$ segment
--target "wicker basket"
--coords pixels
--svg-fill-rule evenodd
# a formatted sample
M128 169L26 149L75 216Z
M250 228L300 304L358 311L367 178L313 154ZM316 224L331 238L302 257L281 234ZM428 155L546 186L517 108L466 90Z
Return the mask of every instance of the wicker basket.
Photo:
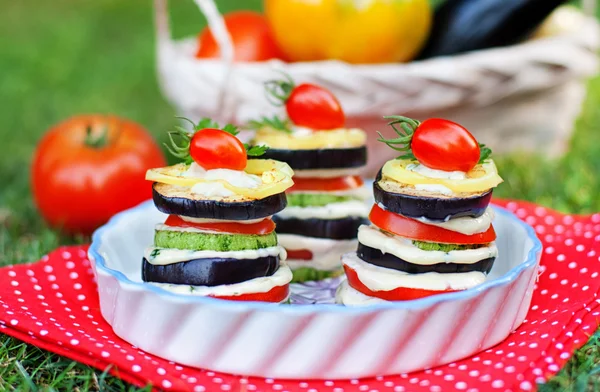
M260 63L232 63L233 48L213 0L195 0L207 19L222 49L223 59L198 60L194 55L197 43L195 37L176 42L171 39L168 21L167 0L155 0L159 75L162 91L182 114L191 118L210 116L220 121L241 124L256 116L275 113L279 110L268 103L263 92L262 82L281 76L277 70L284 70L297 81L317 83L330 89L340 100L348 118L348 125L360 127L369 132L370 173L395 153L374 143L374 131L387 129L381 117L390 114L402 114L422 119L429 117L446 117L464 125L498 153L520 150L536 150L553 156L563 153L585 94L584 79L597 73L598 61L597 50L600 44L600 31L595 18L583 17L574 30L557 36L535 39L517 45L403 64L353 65L338 61L286 63L274 60Z

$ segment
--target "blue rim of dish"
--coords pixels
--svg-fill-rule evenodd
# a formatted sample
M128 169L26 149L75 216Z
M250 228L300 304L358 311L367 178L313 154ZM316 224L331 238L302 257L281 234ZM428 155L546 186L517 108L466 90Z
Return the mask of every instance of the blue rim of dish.
M532 267L537 263L537 259L542 250L542 245L533 228L502 207L494 205L494 210L525 229L529 238L533 244L527 255L527 259L500 277L483 283L470 289L427 297L415 300L396 302L386 302L362 306L345 306L333 304L293 305L293 306L251 301L231 301L202 296L193 296L173 293L156 286L141 282L135 282L131 280L120 271L107 267L104 260L99 251L102 245L102 235L109 230L127 216L149 208L155 208L151 199L137 206L117 214L111 218L109 222L94 232L91 245L88 251L95 261L95 268L115 277L120 282L173 300L217 306L230 309L238 309L286 312L296 313L327 312L356 313L368 313L381 310L400 309L412 310L425 308L442 303L469 299L485 291L501 286L507 285L514 281L523 271Z

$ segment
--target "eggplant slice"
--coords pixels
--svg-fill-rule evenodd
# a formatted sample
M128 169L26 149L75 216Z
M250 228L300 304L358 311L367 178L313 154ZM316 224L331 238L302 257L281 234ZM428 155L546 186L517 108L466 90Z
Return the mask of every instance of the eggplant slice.
M177 284L196 286L214 286L240 283L251 279L273 275L279 267L279 256L267 256L254 259L210 258L197 259L165 265L153 265L143 258L142 273L142 280L146 282Z
M328 169L334 169L355 168L365 166L367 159L367 150L366 146L351 148L321 149L298 150L278 149L268 149L265 154L259 157L259 159L271 159L286 162L293 170ZM247 158L252 159L252 157Z
M484 214L491 200L492 194L492 189L483 193L465 197L428 197L388 191L383 189L378 182L381 180L381 170L373 183L374 201L388 211L412 218L425 218L432 221L441 222L460 217L479 217Z
M172 186L165 184L154 183L153 188L153 201L158 210L164 213L169 214L198 218L229 220L247 220L264 218L275 214L285 208L287 204L287 200L284 192L261 199L249 201L231 202L227 202L216 200L202 200L184 197L180 195L174 196L169 196L168 191Z
M302 219L294 218L284 219L280 218L275 215L272 219L276 224L276 232L282 234L292 234L316 238L324 238L338 240L354 239L357 237L358 227L363 224L368 224L367 218L358 217L349 217L333 220L312 218L310 219Z
M414 274L433 272L442 273L457 273L477 271L482 272L487 274L492 268L495 257L484 259L472 264L442 263L430 265L421 265L408 262L389 253L383 253L379 250L359 243L357 250L357 254L359 258L366 262L380 267L387 268Z

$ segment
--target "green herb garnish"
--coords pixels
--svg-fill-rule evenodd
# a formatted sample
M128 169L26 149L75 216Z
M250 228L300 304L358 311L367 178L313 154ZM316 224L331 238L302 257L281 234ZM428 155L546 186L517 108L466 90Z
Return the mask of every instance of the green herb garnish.
M292 132L289 120L284 120L275 115L271 118L264 116L259 120L252 120L248 122L248 128L256 130L266 127L268 127L281 132L290 133Z
M195 133L203 129L210 128L219 129L236 137L239 133L238 128L231 124L227 124L223 127L220 127L218 123L209 118L203 118L196 124L192 121L183 117L176 117L188 122L193 125L193 129L191 132L180 126L175 126L173 131L169 131L168 136L171 144L164 143L165 146L172 155L183 160L187 164L191 164L193 160L189 152L191 141ZM267 146L251 146L245 143L244 145L248 156L256 157L264 154L268 148Z

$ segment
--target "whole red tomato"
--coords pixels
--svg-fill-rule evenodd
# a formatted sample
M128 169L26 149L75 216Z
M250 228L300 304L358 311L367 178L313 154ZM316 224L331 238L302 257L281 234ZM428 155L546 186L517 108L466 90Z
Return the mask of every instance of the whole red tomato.
M293 89L286 102L286 110L290 119L294 124L320 130L333 129L343 127L345 123L345 115L338 100L331 92L324 88L311 84L305 83L297 86Z
M448 171L460 171L467 172L477 165L480 158L480 148L474 136L466 129L460 125L449 120L432 118L424 121L417 127L412 138L411 145L412 151L417 160L424 165L432 169Z
M223 169L242 170L246 167L247 157L245 148L241 141L233 135L220 129L207 128L196 131L191 140L190 147L190 155L195 162L207 170L223 168Z
M236 11L224 15L224 22L233 42L234 48L234 60L237 62L243 62L264 61L272 59L283 59L284 56L274 38L270 27L265 17L258 13L250 11ZM196 58L216 58L220 56L220 49L212 33L209 28L205 28L198 37L199 47Z
M31 182L34 199L42 215L50 225L61 228L68 233L89 234L116 213L134 206L151 197L151 183L144 180L147 169L166 165L162 151L148 133L139 124L113 116L91 115L82 115L73 117L52 127L44 136L37 148L32 165Z

